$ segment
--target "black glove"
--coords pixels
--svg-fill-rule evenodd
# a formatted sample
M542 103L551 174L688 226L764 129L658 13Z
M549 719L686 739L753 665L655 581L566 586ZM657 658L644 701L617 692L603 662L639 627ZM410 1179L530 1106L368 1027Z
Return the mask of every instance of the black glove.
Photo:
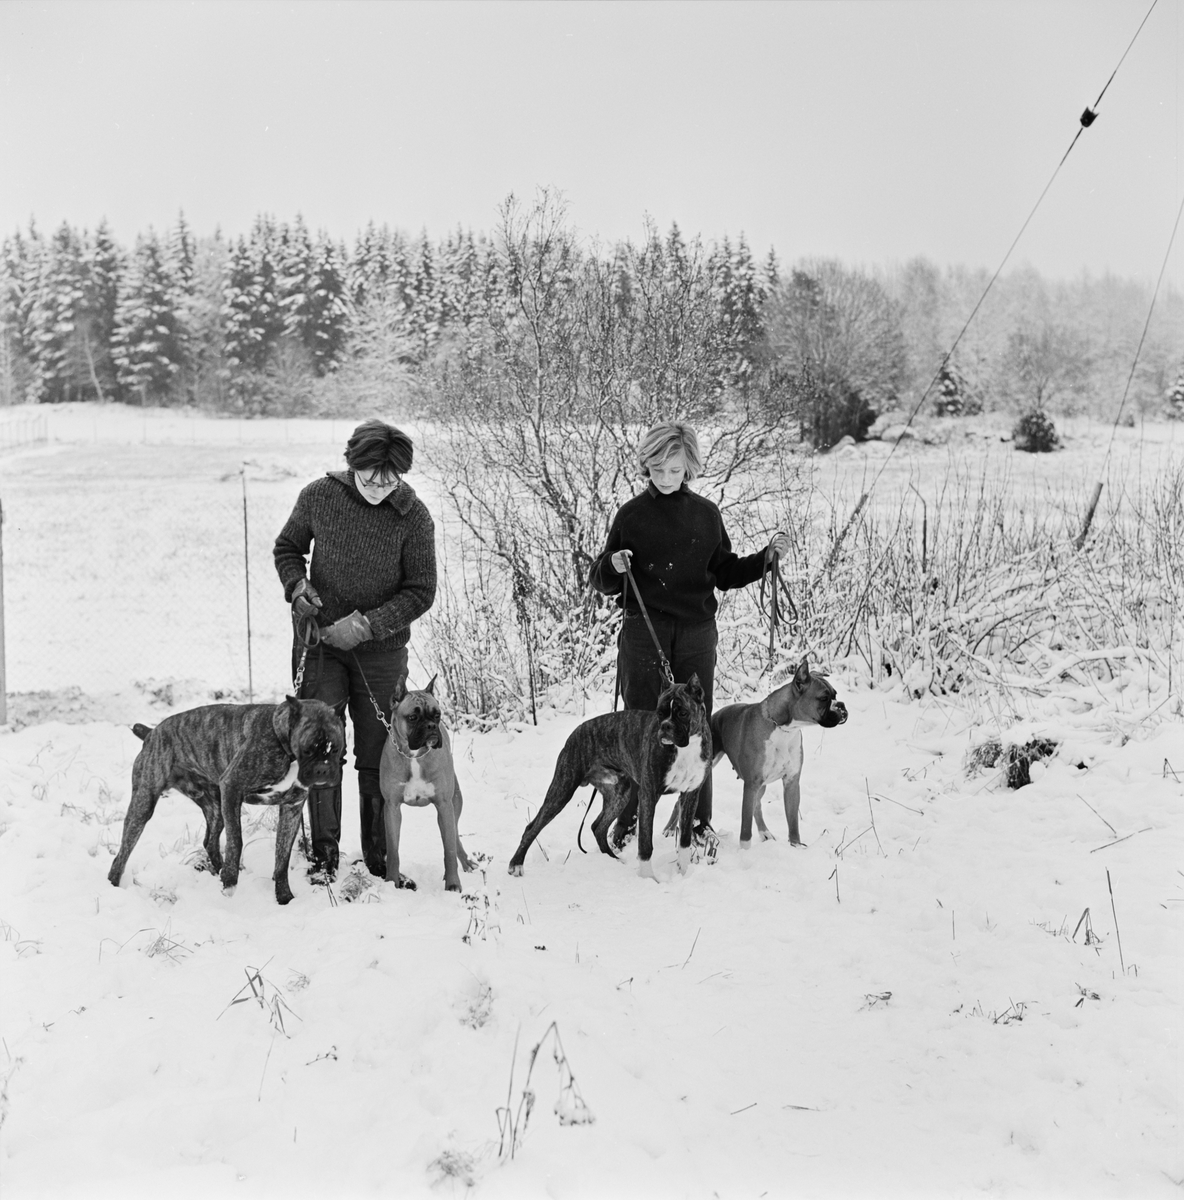
M350 650L360 643L371 639L373 635L367 618L355 611L331 625L322 629L321 634L322 641L329 646L344 651Z
M301 578L294 587L291 601L293 617L298 622L310 616L315 616L322 606L322 602L318 594L306 578Z

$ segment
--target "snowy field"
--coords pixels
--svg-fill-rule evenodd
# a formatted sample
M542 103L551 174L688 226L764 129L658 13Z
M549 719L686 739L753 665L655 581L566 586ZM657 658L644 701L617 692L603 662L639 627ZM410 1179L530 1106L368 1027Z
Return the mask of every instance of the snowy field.
M779 795L765 797L775 842L739 849L740 786L725 763L715 770L719 860L675 875L671 841L656 846L657 884L638 878L633 848L621 864L575 848L585 790L529 853L522 880L504 866L545 791L559 747L581 714L547 709L536 726L454 732L467 850L489 857L461 897L444 893L434 818L420 811L404 820L404 866L421 890L313 888L294 855L292 905L277 907L270 882L272 835L262 819L248 828L244 878L231 898L193 864L201 846L199 810L176 795L162 800L117 891L106 882L139 743L125 725L246 689L242 463L249 501L254 693L270 699L286 686L287 616L270 561L270 544L300 485L338 462L345 425L302 433L250 424L236 440L228 423L122 415L126 436L95 441L75 409L73 440L9 451L1 459L11 726L0 734L0 1180L6 1197L487 1195L633 1197L1170 1196L1184 1185L1180 1071L1184 738L1178 692L1143 665L1085 685L1059 679L1016 696L1016 712L853 687L840 669L832 677L852 716L842 728L806 732L802 848L788 847ZM967 753L1007 726L1009 738L1053 737L1060 748L1019 792L967 764ZM1105 430L1059 456L1017 464L1037 494L1100 460ZM818 464L819 487L856 487L878 448ZM1114 461L1175 452L1174 435L1123 430ZM935 447L894 457L902 472L944 468L950 451ZM358 852L354 774L346 772L345 852ZM592 693L582 703L587 714L607 710L611 697ZM498 1110L508 1108L519 1135L500 1134Z

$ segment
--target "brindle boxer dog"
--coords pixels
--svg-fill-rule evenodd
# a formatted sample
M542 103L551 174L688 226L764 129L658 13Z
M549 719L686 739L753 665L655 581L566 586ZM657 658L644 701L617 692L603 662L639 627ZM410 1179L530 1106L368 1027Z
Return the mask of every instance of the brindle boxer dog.
M711 764L711 737L697 674L685 684L670 685L660 696L656 712L632 710L601 715L585 721L572 732L559 755L551 784L539 813L529 822L508 867L511 875L521 876L526 851L544 827L563 809L580 786L591 785L600 791L605 802L591 829L602 852L616 858L606 839L609 827L627 805L630 780L638 787L638 848L641 874L652 879L653 823L658 796L678 791L685 819L681 823L678 856L679 871L684 871L689 860L693 820L698 790Z
M446 891L461 891L457 862L467 872L474 868L459 840L458 825L464 801L456 777L447 730L441 724L441 708L434 695L435 676L424 691L407 691L405 680L401 680L391 698L393 713L391 728L380 762L380 788L383 798L383 817L386 839L386 879L401 888L416 889L415 882L399 872L399 848L402 804L422 807L434 804L443 845Z
M753 816L762 840L771 840L760 805L768 783L781 779L790 844L801 845L799 826L800 781L803 759L801 728L810 725L832 728L847 721L847 708L836 700L836 691L821 674L810 672L807 658L803 658L791 680L757 703L729 705L716 711L710 721L716 763L725 754L744 783L740 841L742 849L751 846Z
M344 703L336 709L316 700L297 700L289 696L283 704L208 705L167 717L153 729L137 723L132 730L145 742L132 767L132 796L124 821L121 844L107 878L118 887L128 860L161 795L172 788L191 798L202 810L207 824L204 844L211 872L220 873L223 888L229 892L237 885L242 851L241 804L279 805L274 875L275 897L282 905L294 898L288 882L288 866L308 788L335 786L340 780L345 741L343 721ZM226 831L225 860L218 847L223 825Z

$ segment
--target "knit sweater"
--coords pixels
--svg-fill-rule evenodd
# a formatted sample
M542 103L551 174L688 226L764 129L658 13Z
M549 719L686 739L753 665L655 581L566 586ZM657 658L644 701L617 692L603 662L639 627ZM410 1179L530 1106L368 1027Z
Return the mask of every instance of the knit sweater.
M374 638L358 647L363 650L391 650L408 644L411 622L430 608L436 593L434 524L426 508L405 481L378 505L371 505L356 489L351 471L328 473L304 487L274 546L274 558L286 601L290 602L294 586L306 575L306 558L313 547L307 575L323 604L318 620L329 625L357 609L368 619Z
M701 622L713 618L717 608L715 589L726 590L744 586L761 578L765 565L765 550L743 557L734 554L718 508L713 502L682 485L679 491L664 496L651 482L644 492L622 505L612 523L603 553L593 562L589 583L603 594L617 596L628 614L640 611L624 574L619 574L609 561L614 553L625 548L633 552L631 571L648 610L682 621Z

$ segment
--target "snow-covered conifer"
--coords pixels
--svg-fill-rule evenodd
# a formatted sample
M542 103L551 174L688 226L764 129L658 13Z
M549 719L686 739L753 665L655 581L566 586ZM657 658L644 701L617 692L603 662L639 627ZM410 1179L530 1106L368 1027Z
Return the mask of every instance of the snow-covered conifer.
M140 238L127 271L117 307L113 352L119 386L125 397L143 404L167 402L175 397L175 384L184 362L183 330L175 302L175 284L166 266L164 250L156 234L150 230L148 235Z

